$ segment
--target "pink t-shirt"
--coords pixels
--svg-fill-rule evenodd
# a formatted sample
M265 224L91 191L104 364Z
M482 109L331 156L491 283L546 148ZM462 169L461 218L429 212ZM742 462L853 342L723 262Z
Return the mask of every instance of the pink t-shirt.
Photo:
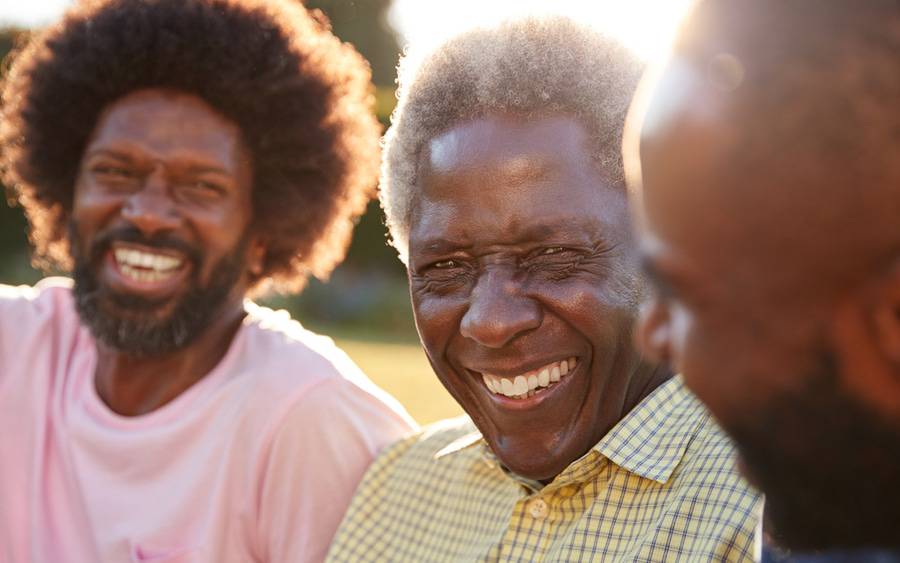
M0 559L3 563L192 562L297 562L321 560L367 466L382 447L408 433L414 424L398 403L374 386L330 339L309 333L285 314L247 303L247 317L223 360L208 375L171 402L147 415L126 417L115 414L98 398L93 379L97 351L91 335L78 321L67 280L47 279L35 288L0 286Z

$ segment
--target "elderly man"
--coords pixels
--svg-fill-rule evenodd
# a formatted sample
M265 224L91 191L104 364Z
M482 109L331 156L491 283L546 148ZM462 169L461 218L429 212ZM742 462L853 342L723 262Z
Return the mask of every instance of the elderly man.
M605 561L734 561L750 559L757 498L731 468L732 449L700 404L666 368L642 358L633 348L631 334L641 289L622 179L620 142L625 113L641 67L619 44L565 19L530 19L459 35L433 52L418 66L402 65L400 100L386 144L382 199L395 245L408 268L415 319L424 347L437 376L470 416L439 424L390 448L372 467L356 496L328 557L335 561L566 561L590 558Z
M773 540L794 551L876 548L900 550L900 160L900 10L894 1L800 0L762 0L753 2L706 2L697 9L665 68L638 99L628 143L630 182L643 201L643 243L646 265L658 290L639 330L645 349L656 357L670 359L684 372L686 381L736 440L745 474L766 493L766 528ZM865 561L860 552L821 560ZM900 561L898 553L875 556L878 561Z
M132 561L321 561L357 484L377 450L406 433L411 423L329 340L309 333L287 317L243 300L265 284L298 289L308 273L324 275L342 258L353 221L367 202L377 164L378 126L369 111L368 71L363 60L295 2L266 0L102 0L77 3L60 23L37 35L15 56L4 88L1 139L3 176L27 214L38 260L74 270L74 287L62 280L45 280L33 288L0 287L0 558L4 563Z

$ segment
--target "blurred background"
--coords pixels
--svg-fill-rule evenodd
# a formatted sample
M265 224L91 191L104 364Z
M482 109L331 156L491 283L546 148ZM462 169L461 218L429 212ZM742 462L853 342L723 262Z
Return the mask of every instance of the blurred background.
M325 284L314 280L299 296L273 296L262 301L267 306L286 309L308 328L332 336L377 384L396 397L417 421L423 424L463 413L436 379L419 345L410 307L404 268L386 242L386 233L380 208L373 202L358 224L347 259ZM463 28L477 23L487 25L514 15L549 12L567 14L616 36L643 58L651 61L665 53L666 46L691 0L458 0L451 2L436 0L307 0L306 6L321 10L330 18L335 34L354 45L371 63L376 92L376 113L386 128L395 103L395 67L403 48L424 49ZM0 74L8 67L7 53L30 32L58 19L72 0L0 0ZM0 284L33 284L43 275L31 268L25 218L12 200L0 207Z

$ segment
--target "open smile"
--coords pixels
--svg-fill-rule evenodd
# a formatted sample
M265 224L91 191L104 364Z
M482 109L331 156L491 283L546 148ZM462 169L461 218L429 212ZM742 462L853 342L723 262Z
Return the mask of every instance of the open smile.
M574 371L578 364L578 359L573 357L555 361L535 369L516 375L502 376L487 372L474 372L481 375L484 385L491 394L498 398L522 401L544 393L552 389L561 381L565 380L569 374Z
M123 290L133 293L155 296L174 292L187 274L189 262L182 253L167 249L161 249L126 243L113 243L107 255L106 263L114 285Z

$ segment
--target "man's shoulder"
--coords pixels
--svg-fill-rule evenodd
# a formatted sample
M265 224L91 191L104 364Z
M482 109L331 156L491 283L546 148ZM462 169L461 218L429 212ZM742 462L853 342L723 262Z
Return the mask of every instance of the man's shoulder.
M473 459L482 459L481 436L474 424L466 415L444 420L424 427L416 433L389 446L377 458L370 471L371 476L378 481L399 479L405 482L407 475L415 474L420 476L419 482L428 481L432 477L449 478L463 467L471 464Z
M36 310L56 308L62 306L71 307L72 295L72 279L60 277L47 277L33 286L25 285L12 285L0 284L0 306L6 310L15 308Z
M275 311L249 304L245 325L232 344L230 369L238 375L231 383L239 388L238 393L251 412L260 412L264 418L282 419L291 416L290 411L302 411L308 414L328 409L332 420L349 417L363 421L381 418L386 415L412 423L405 411L397 401L373 383L348 356L328 337L316 334L304 328L285 311Z
M329 337L317 334L306 329L283 310L276 311L248 303L246 307L247 313L243 329L232 345L239 348L236 369L253 373L257 385L269 385L293 387L314 385L329 382L348 381L365 388L372 384L351 359Z
M18 335L23 337L33 332L35 328L47 326L54 323L75 328L79 325L73 302L71 287L72 283L68 278L52 277L42 280L33 286L22 285L18 286L0 285L0 335L7 337Z

